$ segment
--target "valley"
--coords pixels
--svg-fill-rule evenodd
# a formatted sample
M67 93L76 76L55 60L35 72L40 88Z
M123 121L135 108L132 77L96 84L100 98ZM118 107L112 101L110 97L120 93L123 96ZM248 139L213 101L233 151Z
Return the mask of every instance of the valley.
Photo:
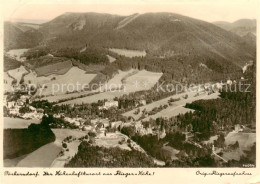
M4 131L8 141L17 143L17 149L10 143L5 142L6 153L4 161L6 167L123 167L243 167L244 163L255 164L256 120L256 47L254 40L246 38L232 29L200 20L172 13L148 13L125 16L95 13L66 13L40 25L6 22L5 27L6 36L5 41L4 72ZM232 90L241 85L250 84L250 92ZM9 137L16 134L22 138ZM26 145L20 144L24 138ZM17 37L21 43L12 37ZM40 134L35 136L34 131Z

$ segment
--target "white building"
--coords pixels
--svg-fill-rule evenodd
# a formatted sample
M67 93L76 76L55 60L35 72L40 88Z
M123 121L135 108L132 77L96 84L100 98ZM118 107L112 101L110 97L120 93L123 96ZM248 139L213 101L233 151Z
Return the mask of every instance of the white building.
M146 105L146 100L142 100L141 99L140 104L145 105Z
M12 101L11 102L7 102L7 107L10 108L14 108L16 104L16 102Z
M103 108L106 109L108 109L112 107L118 107L118 101L108 101L110 102L105 102L105 104Z
M232 80L227 80L227 84L230 85L232 84Z
M13 115L20 115L19 111L19 107L15 106L15 107L9 110L9 113Z
M85 125L87 126L83 126L82 129L84 131L93 131L93 127L89 125Z
M235 126L235 130L234 130L236 133L244 131L243 130L244 126L239 125L241 124L236 124Z
M42 119L43 113L37 113L36 111L34 112L26 113L21 116L25 119L38 119L38 120Z
M136 132L137 132L141 135L153 134L153 132L151 127L145 128L143 126L141 121L137 121L135 124Z
M111 124L111 128L117 128L123 124L123 122L121 121L115 121L117 122L112 122Z
M32 111L36 111L36 108L32 106L29 106L29 109Z

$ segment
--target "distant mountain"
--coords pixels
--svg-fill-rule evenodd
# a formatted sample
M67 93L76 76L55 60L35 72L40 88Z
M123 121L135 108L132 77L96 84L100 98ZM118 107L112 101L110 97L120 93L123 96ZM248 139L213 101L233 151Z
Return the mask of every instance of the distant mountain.
M244 36L248 34L248 33L252 33L252 34L256 35L256 20L254 19L241 19L231 23L223 21L219 21L215 22L212 23L228 31L230 31L240 36Z
M48 22L49 20L35 19L12 19L11 22L15 23L19 22L31 24L42 24Z
M256 35L254 35L254 34L250 32L243 36L243 38L249 43L255 43L256 45Z
M19 23L5 22L4 25L4 49L7 50L11 49L28 48L34 47L38 45L42 39L43 38L42 33L41 33L38 31L39 25L35 24L27 23Z
M200 66L207 66L209 75L212 70L220 73L224 72L233 71L244 66L250 60L255 60L256 45L233 33L207 22L176 14L170 13L155 13L135 14L128 16L94 13L65 13L48 22L41 24L38 29L33 28L29 29L27 25L9 23L5 28L5 32L7 36L5 40L5 47L10 45L14 48L24 48L26 43L27 48L36 46L37 44L47 48L51 54L66 57L73 55L73 59L78 59L79 51L86 46L97 51L107 52L108 48L117 48L137 50L145 50L147 54L145 58L143 68L152 68L157 71L164 72L169 69L168 76L175 71L181 72L185 72L189 74L196 69L197 73L201 73ZM177 69L177 64L187 68L185 69L180 67ZM21 26L26 26L29 30L22 29ZM166 61L170 67L165 68ZM59 52L63 49L65 52Z
M91 13L66 13L49 22L42 24L39 30L44 34L45 40L48 40L46 44L55 49L65 47L83 47L87 44L108 48L121 48L145 50L152 55L162 55L167 57L195 55L205 59L212 59L225 62L228 60L234 61L236 65L242 66L246 60L254 58L255 46L245 44L245 41L238 36L230 32L224 30L210 23L180 15L171 13L156 13L136 14L128 16L123 16L107 14Z

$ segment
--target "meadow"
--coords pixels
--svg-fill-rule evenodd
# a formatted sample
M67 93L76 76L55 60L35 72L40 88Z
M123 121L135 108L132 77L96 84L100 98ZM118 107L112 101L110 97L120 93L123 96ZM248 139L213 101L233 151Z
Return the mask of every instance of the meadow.
M69 92L75 92L77 89L77 84L79 84L78 90L82 90L83 85L85 85L89 84L91 80L95 78L96 74L88 74L83 70L82 70L77 67L71 67L68 72L62 75L54 74L47 76L48 77L42 76L38 77L36 73L32 72L24 77L25 82L29 84L29 80L32 84L38 84L42 86L42 88L41 89L37 91L37 95L45 96L56 95L61 95L66 94ZM60 98L55 99L55 97L53 97L53 101L56 101L60 99Z
M32 123L39 124L40 122L40 120L33 119L27 120L19 118L4 117L3 119L4 121L3 120L4 129L9 129L9 128L13 129L17 129L26 128Z
M66 60L68 61L60 62L56 63L47 65L46 66L42 66L37 68L35 68L35 72L37 73L37 76L48 76L53 74L62 75L69 71L72 67L72 62L70 60Z
M225 138L225 144L228 145L234 144L237 140L239 144L239 148L235 150L229 151L224 151L223 154L223 158L227 159L225 160L230 160L234 159L235 160L239 160L242 155L244 155L244 151L247 150L249 150L252 145L256 142L256 134L254 133L246 133L240 132L238 133L234 132L230 132Z
M191 109L185 108L186 103L190 103L197 100L204 99L213 99L218 98L219 93L214 93L210 95L208 95L205 93L195 97L196 92L191 91L189 92L185 92L180 94L176 94L172 96L163 99L140 107L140 112L141 112L145 109L147 110L145 111L150 111L156 107L167 105L169 100L172 98L172 99L176 99L180 98L180 100L172 103L172 105L153 115L150 115L143 119L145 120L149 120L150 118L155 119L159 117L164 117L169 118L173 116L177 116L179 114L183 114L187 112L194 111ZM137 114L133 113L138 109L136 108L134 109L123 114L123 115L127 117L131 116L132 117L136 120L140 118L142 114L142 113ZM187 100L182 97L187 94L188 96Z
M13 50L9 50L7 53L7 55L8 55L12 58L16 59L17 61L24 62L25 60L25 58L21 56L24 54L24 53L28 51L28 49L11 49Z
M110 63L112 63L117 60L113 57L109 55L107 55L108 58Z
M8 71L8 74L15 79L16 79L17 83L18 84L19 84L23 76L24 75L28 73L28 72L25 68L24 66L20 66L19 68L11 70Z
M119 97L125 94L128 94L132 92L140 91L144 90L148 90L156 84L161 76L162 76L162 73L149 72L144 70L139 71L139 70L130 69L132 70L124 71L119 70L118 73L103 86L93 91L97 92L101 92L100 93L85 97L71 100L61 103L62 104L72 104L91 103L96 102L99 100L107 99L108 100L112 100L116 97ZM145 82L148 85L144 85ZM134 84L139 83L136 85Z

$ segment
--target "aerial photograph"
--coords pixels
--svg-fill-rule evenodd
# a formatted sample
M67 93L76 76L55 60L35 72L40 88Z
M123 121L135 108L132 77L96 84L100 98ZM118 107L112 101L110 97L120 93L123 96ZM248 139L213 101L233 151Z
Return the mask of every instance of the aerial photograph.
M256 168L256 57L257 53L256 34L256 13L252 8L252 3L222 4L207 3L202 5L192 1L191 5L180 3L174 5L164 4L150 6L143 4L117 5L113 8L107 4L97 5L63 4L59 5L43 4L32 4L20 7L6 16L3 25L3 90L3 111L3 164L5 168L21 167L32 168L232 168Z

